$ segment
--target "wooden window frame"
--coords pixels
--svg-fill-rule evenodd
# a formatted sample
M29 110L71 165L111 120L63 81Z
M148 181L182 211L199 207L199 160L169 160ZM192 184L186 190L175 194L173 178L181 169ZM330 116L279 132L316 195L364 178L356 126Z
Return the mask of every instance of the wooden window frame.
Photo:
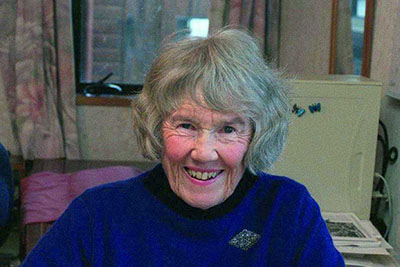
M374 14L375 4L375 0L366 0L366 14L364 20L363 48L362 49L362 63L361 76L370 77L371 62L372 48L373 26ZM339 0L332 0L331 30L330 45L330 53L329 70L329 74L335 74L336 57L337 41L337 30L338 12Z

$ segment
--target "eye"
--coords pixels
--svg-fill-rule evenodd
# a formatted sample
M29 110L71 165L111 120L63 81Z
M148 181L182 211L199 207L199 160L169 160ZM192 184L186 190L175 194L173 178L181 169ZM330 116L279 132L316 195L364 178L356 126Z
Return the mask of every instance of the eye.
M230 126L224 126L222 130L224 132L222 133L228 134L232 133L236 131L235 128L234 128Z
M177 127L181 128L186 129L191 129L194 127L189 123L182 123Z

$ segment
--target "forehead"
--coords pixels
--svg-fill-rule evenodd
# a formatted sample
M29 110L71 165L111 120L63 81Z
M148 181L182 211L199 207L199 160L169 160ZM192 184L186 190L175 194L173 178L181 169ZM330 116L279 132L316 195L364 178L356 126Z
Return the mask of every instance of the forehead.
M249 125L250 123L248 119L236 113L232 112L222 112L211 109L206 107L206 105L201 105L192 100L186 100L169 116L168 120L177 121L181 120L192 121L200 123L231 123L238 124Z

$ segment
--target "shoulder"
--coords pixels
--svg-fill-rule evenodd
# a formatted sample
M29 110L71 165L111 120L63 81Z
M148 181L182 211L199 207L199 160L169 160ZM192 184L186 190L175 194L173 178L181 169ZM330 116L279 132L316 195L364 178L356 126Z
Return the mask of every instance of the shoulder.
M146 171L134 177L127 179L109 183L103 184L89 189L84 192L84 194L103 194L108 192L112 193L121 191L122 192L136 188L142 184L144 179L147 177L150 171Z
M105 184L94 187L87 190L75 199L80 202L90 210L95 212L101 209L103 214L107 210L111 211L115 211L128 206L133 204L131 203L136 203L137 201L146 197L146 191L143 185L144 181L149 174L150 170L138 175L138 176L124 180L119 181Z
M295 217L301 217L302 212L307 211L313 214L319 214L320 210L319 206L306 187L302 184L287 177L274 175L263 172L259 172L258 175L259 179L255 187L255 193L258 199L264 199L265 203L268 203L277 211L283 212L287 216L290 214Z
M267 188L274 191L282 193L289 193L293 194L294 193L300 195L309 195L309 193L306 187L302 184L288 177L275 175L263 172L258 172L258 186L263 188Z

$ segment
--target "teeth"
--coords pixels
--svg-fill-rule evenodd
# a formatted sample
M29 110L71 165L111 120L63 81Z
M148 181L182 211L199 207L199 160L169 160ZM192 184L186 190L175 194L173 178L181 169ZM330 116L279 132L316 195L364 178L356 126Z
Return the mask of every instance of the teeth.
M194 178L202 180L205 180L216 177L218 173L219 172L203 172L195 171L188 169L187 170L188 174Z

